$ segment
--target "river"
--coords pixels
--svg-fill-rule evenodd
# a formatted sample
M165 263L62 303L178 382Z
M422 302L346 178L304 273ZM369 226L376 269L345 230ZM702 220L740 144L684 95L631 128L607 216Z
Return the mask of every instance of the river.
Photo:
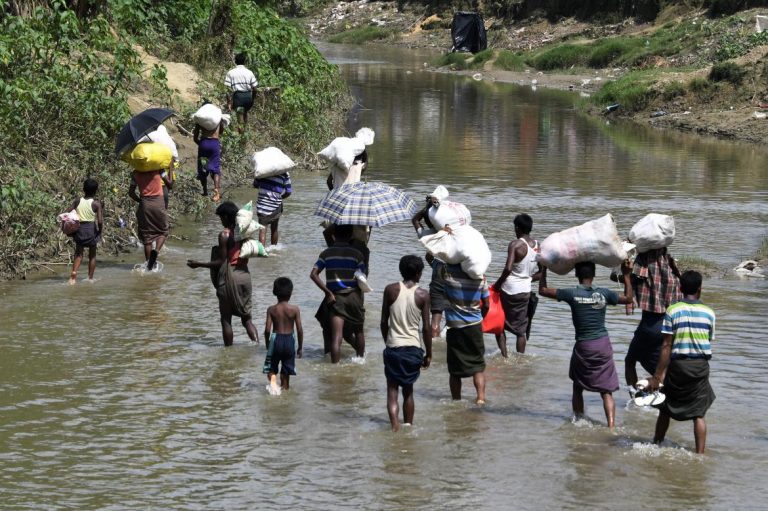
M271 258L252 261L255 319L261 332L274 277L288 275L297 284L293 301L302 307L307 345L290 392L274 398L265 393L263 341L255 348L237 323L233 348L222 348L215 295L205 271L186 268L186 258L205 258L220 226L213 214L201 225L183 219L161 260L166 265L162 274L143 276L130 271L140 254L100 258L95 283L66 286L66 271L0 284L0 486L1 509L257 509L269 507L309 509L623 508L740 509L764 507L768 443L765 358L768 353L768 282L742 279L723 271L705 280L703 298L719 315L711 379L717 398L708 416L708 450L705 456L692 455L692 424L673 422L664 447L650 445L656 412L626 406L627 391L617 391L617 432L607 431L598 394L586 394L588 420L571 422L568 364L574 334L567 305L541 299L526 355L501 359L492 336L486 336L488 402L485 407L450 400L444 342L436 340L434 362L416 384L416 424L397 435L388 431L379 324L382 287L398 279L397 262L404 253L423 253L408 223L398 223L373 231L370 281L375 291L367 296L367 357L361 362L346 345L339 367L323 359L321 337L313 315L321 295L307 277L323 242L314 209L324 193L324 173L297 173L281 224L281 247ZM387 48L320 46L341 69L359 103L349 129L370 126L377 134L370 152L369 178L408 190L418 201L440 183L472 210L473 222L485 235L495 257L488 275L495 280L501 269L515 214L526 211L534 218L534 236L539 237L611 212L623 234L648 211L674 214L678 234L671 251L678 256L696 256L728 269L752 254L768 231L768 154L759 147L696 138L586 117L577 111L573 94L482 81L424 70L427 54ZM628 317L617 307L607 317L619 371L639 315ZM238 204L255 198L252 189L230 190ZM573 285L574 277L550 277L551 286ZM601 267L596 280L615 288Z

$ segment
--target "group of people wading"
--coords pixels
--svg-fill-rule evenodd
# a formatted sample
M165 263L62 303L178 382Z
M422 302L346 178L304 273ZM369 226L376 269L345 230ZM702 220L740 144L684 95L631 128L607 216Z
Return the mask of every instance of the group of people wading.
M612 394L620 388L611 343L605 324L606 306L624 304L629 315L637 305L643 312L625 359L625 380L630 387L638 384L637 362L650 374L646 389L653 392L663 385L666 399L660 406L654 441L663 441L671 419L693 420L696 452L704 452L706 437L705 415L715 397L708 380L715 316L711 309L700 302L702 275L691 270L681 274L666 249L650 250L621 265L622 293L594 285L595 264L587 261L575 265L576 287L549 288L546 268L535 262L539 243L531 237L533 218L522 213L511 220L517 238L509 243L504 268L491 287L501 295L505 330L513 335L517 353L525 353L539 296L568 303L576 335L568 374L573 382L572 407L576 417L584 415L584 391L600 393L609 429L615 425L615 404ZM385 343L383 358L387 387L387 409L393 431L401 428L399 397L402 393L402 422L408 426L414 422L414 386L422 368L431 367L433 339L439 337L443 315L447 329L445 336L450 395L457 401L462 397L462 380L471 377L478 406L486 403L485 348L481 323L489 308L489 289L486 278L472 278L457 264L447 264L427 253L426 261L432 271L428 290L418 287L426 264L420 256L406 254L399 262L400 281L387 285L382 296L380 332ZM342 339L352 345L358 358L365 356L365 302L358 275L368 275L370 227L325 224L323 234L327 246L318 256L309 277L325 295L315 316L322 327L324 351L335 364L341 360ZM208 261L188 260L189 268L209 268L218 298L224 345L233 345L232 316L239 317L251 341L258 341L258 333L252 319L252 287L247 258L240 257L241 242L236 237L237 205L226 200L215 209L222 226ZM289 303L294 285L289 278L279 276L272 285L278 303L268 308L264 333L268 349L263 371L269 378L268 390L275 395L287 389L304 346L300 308ZM129 193L139 204L137 217L148 270L152 270L168 234L167 193L174 183L173 171L134 172ZM81 217L81 230L74 236L77 249L70 282L74 280L86 247L89 251L89 278L93 278L96 245L102 230L103 210L95 195L99 184L90 179L84 183L84 197L72 204ZM282 200L293 192L287 173L259 184L258 221L272 227L272 243L277 244L277 221L283 209ZM246 122L256 81L238 56L238 67L228 74L227 82L232 91L230 106L239 108L239 121ZM364 150L346 172L333 167L327 181L329 190L359 181L369 162ZM197 170L205 194L207 175L214 174L215 200L221 199L217 154ZM411 220L417 231L436 198L428 196L426 206ZM502 357L508 357L506 333L495 335ZM538 293L533 290L533 282L538 282Z

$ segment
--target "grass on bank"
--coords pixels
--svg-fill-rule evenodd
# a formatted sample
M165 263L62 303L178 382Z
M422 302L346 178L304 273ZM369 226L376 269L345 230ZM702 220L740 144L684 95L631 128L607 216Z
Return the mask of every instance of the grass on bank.
M497 54L494 64L494 68L509 71L523 71L528 67L523 56L517 53L506 50L500 50Z
M681 273L690 270L699 271L704 277L709 277L721 271L721 268L716 264L700 257L683 255L684 256L676 256L675 260Z
M364 26L350 29L334 35L329 38L329 42L343 44L354 44L359 45L368 42L382 40L393 36L394 32L392 29L384 28L376 26Z

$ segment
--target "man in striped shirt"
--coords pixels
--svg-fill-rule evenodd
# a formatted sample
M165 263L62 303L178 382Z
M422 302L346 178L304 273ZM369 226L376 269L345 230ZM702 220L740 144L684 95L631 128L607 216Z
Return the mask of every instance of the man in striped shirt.
M246 55L243 53L238 53L235 57L236 67L228 71L224 79L225 86L232 92L229 97L227 106L230 111L234 109L237 113L238 119L241 125L238 129L242 134L242 125L246 124L248 119L248 111L253 107L253 92L257 89L258 82L253 72L245 67Z
M310 279L325 293L325 299L316 316L324 330L324 340L330 341L326 351L330 351L332 363L339 363L341 344L345 324L351 328L354 337L348 340L356 349L357 356L363 357L365 352L364 324L365 312L363 296L355 276L356 272L366 273L363 254L351 245L352 225L337 225L334 230L334 243L320 254L310 274ZM326 273L326 282L322 281L320 274L324 269Z
M446 334L447 354L447 363L450 377L449 382L451 394L454 400L461 399L462 378L471 377L477 393L476 404L485 404L485 377L484 342L481 324L489 306L489 292L485 278L473 279L462 270L459 264L450 265L446 264L442 269L442 276L444 283L444 293L449 306L445 311L445 318L448 329Z
M663 441L669 426L670 418L681 421L693 420L696 453L704 453L706 441L706 424L704 418L707 411L715 399L715 395L709 383L709 365L708 361L711 357L711 343L715 338L715 315L712 309L700 302L702 279L701 273L687 270L680 278L680 284L683 300L670 305L666 310L662 331L664 338L657 368L654 376L649 379L650 390L657 390L663 380L666 399L660 406L660 412L656 425L654 442L659 443Z
M266 178L258 178L254 180L253 184L259 191L256 206L258 222L266 228L259 230L259 240L264 246L266 243L266 229L269 226L271 233L271 243L273 246L278 244L278 223L283 211L283 200L292 194L292 185L289 173L287 172L280 175Z

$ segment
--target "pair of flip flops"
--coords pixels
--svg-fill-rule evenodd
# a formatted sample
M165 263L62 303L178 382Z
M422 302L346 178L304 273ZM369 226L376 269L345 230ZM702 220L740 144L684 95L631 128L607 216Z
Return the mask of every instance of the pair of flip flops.
M666 397L661 391L661 389L652 392L647 389L649 385L648 380L644 379L637 382L634 389L631 388L630 393L632 400L635 405L640 407L649 406L656 406L660 405L665 401Z

